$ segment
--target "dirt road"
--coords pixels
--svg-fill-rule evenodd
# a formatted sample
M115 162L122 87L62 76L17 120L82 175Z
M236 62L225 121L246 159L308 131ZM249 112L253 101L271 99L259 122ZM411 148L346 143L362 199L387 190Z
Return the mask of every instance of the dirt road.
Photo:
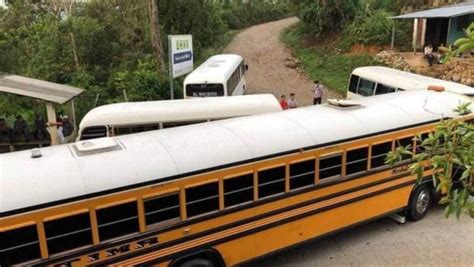
M254 26L243 31L237 35L224 51L226 53L234 53L243 56L249 66L249 71L246 75L247 83L247 90L246 94L265 93L271 93L278 97L283 94L288 96L291 92L295 93L298 102L300 106L312 104L313 97L310 90L313 86L313 82L297 69L286 67L285 63L291 56L290 50L280 41L280 34L282 30L298 21L295 17ZM334 97L334 94L327 92L323 98Z

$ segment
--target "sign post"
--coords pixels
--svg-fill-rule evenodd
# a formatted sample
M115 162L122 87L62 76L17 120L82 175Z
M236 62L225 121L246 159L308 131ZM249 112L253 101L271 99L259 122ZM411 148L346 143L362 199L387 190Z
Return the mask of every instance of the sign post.
M174 99L173 83L173 79L180 76L187 74L193 70L193 58L194 58L192 46L192 35L168 35L169 60L170 92L171 99Z

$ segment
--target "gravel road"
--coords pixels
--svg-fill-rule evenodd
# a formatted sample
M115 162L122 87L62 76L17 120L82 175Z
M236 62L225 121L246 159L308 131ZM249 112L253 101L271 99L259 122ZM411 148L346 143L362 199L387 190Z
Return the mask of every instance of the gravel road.
M304 74L298 69L286 67L285 63L292 58L290 50L280 41L280 34L282 30L297 22L295 17L258 25L248 28L237 35L224 51L224 53L234 53L243 56L249 66L249 71L246 75L247 83L247 90L246 94L267 93L271 93L279 98L283 93L288 97L291 92L296 93L296 98L300 106L308 105L312 104L313 97L310 90L313 86L313 82ZM332 98L336 96L331 92L326 92L322 99Z

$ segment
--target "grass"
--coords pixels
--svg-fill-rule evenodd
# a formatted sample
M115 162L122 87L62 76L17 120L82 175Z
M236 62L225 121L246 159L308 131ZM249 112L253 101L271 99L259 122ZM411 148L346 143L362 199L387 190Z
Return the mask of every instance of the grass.
M378 63L368 54L355 55L343 54L329 44L325 44L321 42L317 45L304 45L307 38L303 32L301 25L297 24L283 31L280 37L282 41L292 50L295 57L300 61L305 72L312 80L319 80L328 88L344 96L346 96L348 80L353 69L362 66L375 65Z

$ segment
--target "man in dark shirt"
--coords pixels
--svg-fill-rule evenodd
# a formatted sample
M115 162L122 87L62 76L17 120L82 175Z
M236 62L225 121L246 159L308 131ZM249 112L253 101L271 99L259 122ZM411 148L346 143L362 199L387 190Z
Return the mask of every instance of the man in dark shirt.
M19 142L23 141L24 142L28 142L29 136L28 127L27 122L23 119L21 115L17 115L16 120L14 123L13 132L13 141L15 142Z

